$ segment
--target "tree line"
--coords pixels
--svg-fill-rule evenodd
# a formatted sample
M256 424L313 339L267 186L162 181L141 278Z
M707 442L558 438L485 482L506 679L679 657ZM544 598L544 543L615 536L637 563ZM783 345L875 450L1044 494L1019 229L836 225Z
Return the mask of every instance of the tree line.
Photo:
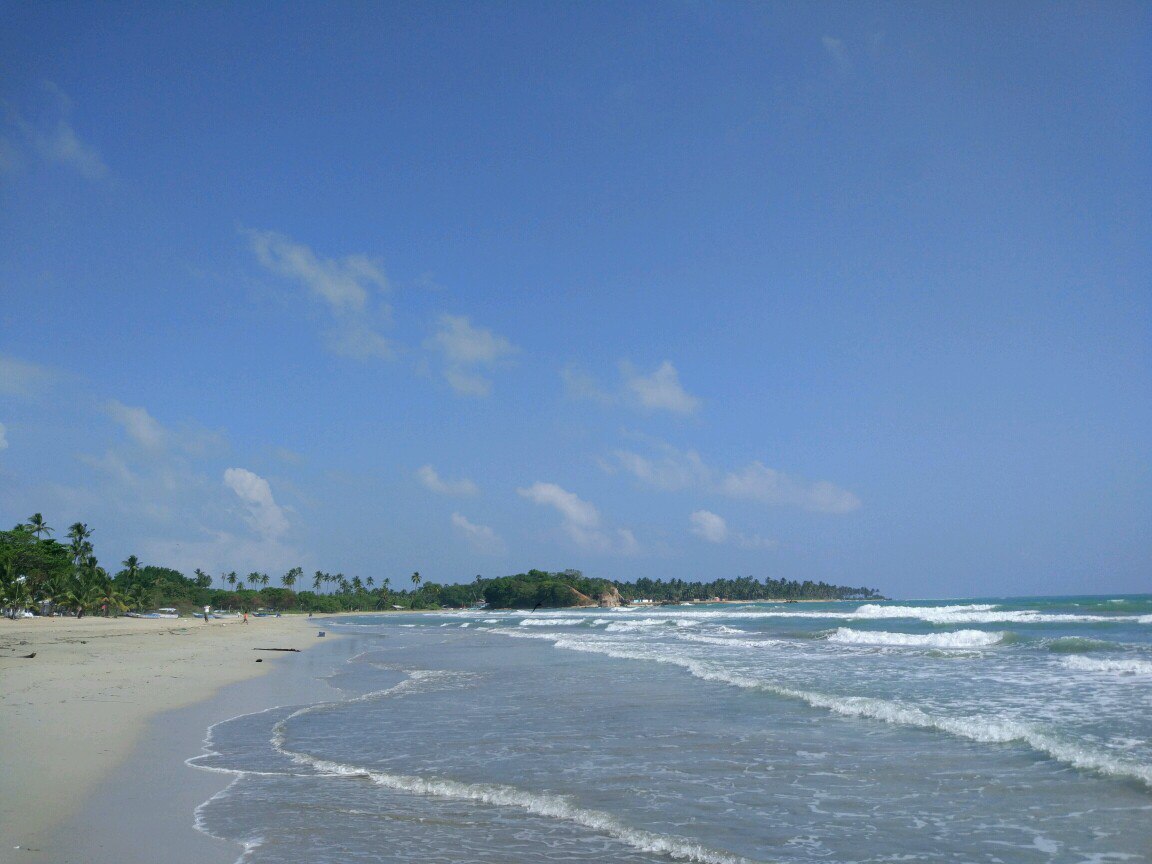
M85 523L73 523L66 532L67 543L52 538L55 531L38 512L8 531L0 531L0 608L9 616L28 610L41 614L110 615L172 607L188 613L209 606L219 610L328 612L458 608L486 605L492 608L550 608L582 605L612 592L625 603L644 599L660 604L718 599L746 601L818 599L825 600L880 599L876 589L843 587L812 581L758 580L751 576L702 582L640 578L633 583L589 578L577 570L550 572L538 570L494 578L475 577L470 583L442 584L425 581L417 570L404 580L412 587L393 587L391 580L316 571L308 578L301 567L293 567L279 577L277 587L269 574L255 571L242 575L235 570L213 576L198 568L190 577L172 568L144 564L134 555L128 556L114 574L97 561L92 540L94 531Z

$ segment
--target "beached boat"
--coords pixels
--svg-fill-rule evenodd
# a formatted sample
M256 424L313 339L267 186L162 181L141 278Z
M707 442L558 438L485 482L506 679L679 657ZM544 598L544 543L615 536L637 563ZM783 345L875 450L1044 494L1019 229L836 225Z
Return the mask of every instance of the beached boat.
M170 607L162 607L155 611L142 613L138 612L131 612L125 613L127 617L151 619L177 619L180 617L177 609Z

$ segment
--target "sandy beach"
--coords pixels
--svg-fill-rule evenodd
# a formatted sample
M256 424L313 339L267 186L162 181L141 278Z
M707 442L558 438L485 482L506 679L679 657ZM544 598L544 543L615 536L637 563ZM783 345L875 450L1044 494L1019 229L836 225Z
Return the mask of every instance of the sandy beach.
M318 644L316 625L302 616L215 620L206 623L199 619L45 618L0 621L0 811L0 861L43 862L125 860L112 842L105 853L84 846L100 841L76 826L93 822L101 804L115 798L108 781L160 734L177 737L165 745L176 752L161 755L161 782L150 790L148 778L133 779L126 794L151 798L134 806L147 822L169 817L183 831L192 832L193 799L228 781L182 765L184 759L194 754L208 722L224 718L206 713L211 700L231 685L243 685L228 704L214 705L216 712L254 710L273 697L266 681L282 676L264 674L301 666L302 653L257 649L305 649ZM171 815L165 807L165 791L199 786L190 799L180 801ZM157 731L155 721L160 716L178 718ZM178 710L199 705L181 722ZM142 766L127 768L135 776Z

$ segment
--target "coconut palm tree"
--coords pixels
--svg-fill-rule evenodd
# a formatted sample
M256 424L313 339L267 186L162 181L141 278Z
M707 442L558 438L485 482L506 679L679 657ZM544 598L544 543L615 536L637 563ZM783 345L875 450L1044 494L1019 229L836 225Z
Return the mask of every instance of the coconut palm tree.
M50 535L55 532L46 522L41 513L35 513L28 519L27 526L30 531L35 535L38 540L41 539L41 535Z
M139 560L136 555L131 555L121 563L125 569L124 573L129 582L135 582L136 578L139 573Z
M71 525L67 536L71 542L70 547L73 554L73 561L78 566L92 553L92 546L88 539L94 532L85 523L77 522Z
M225 578L225 581L235 589L238 579L237 573L235 571L231 571Z
M303 574L302 568L298 567L292 568L281 577L282 584L288 589L292 589L298 578L302 576Z
M322 571L318 570L314 574L313 587L313 591L319 591L322 585L326 580L325 575Z
M411 579L414 587L418 587L422 580L421 574L417 571L412 574Z

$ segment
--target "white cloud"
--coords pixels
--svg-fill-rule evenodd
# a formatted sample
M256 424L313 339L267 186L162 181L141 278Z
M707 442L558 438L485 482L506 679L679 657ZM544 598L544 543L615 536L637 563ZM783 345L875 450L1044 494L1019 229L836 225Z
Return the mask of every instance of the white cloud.
M645 439L658 453L652 457L629 450L617 450L612 453L614 463L647 485L666 491L697 489L738 499L752 500L775 506L792 506L819 513L848 513L860 508L861 502L855 494L827 481L808 481L768 467L756 460L741 470L729 472L717 481L718 472L706 464L695 451L681 451L661 441Z
M692 533L709 541L718 544L726 542L729 533L726 522L721 516L706 510L698 510L689 515Z
M7 430L4 424L0 422L0 451L9 448L9 443L6 436Z
M671 362L665 360L658 369L650 375L642 375L628 363L622 363L621 368L625 389L635 403L645 410L665 410L681 414L692 414L699 408L699 400L685 391L679 381L677 371Z
M620 361L619 366L621 381L616 392L611 392L600 387L594 378L575 364L569 364L560 371L568 394L573 398L595 401L606 405L619 404L646 412L663 411L686 415L695 413L700 405L700 400L686 391L680 383L677 371L671 362L665 361L649 375L642 374L628 361Z
M303 284L314 298L321 300L333 317L334 325L326 335L328 347L336 353L358 359L375 357L390 358L394 354L391 342L373 329L377 318L387 321L391 311L387 305L374 303L373 289L385 292L390 286L379 264L364 256L350 256L340 260L320 258L308 247L272 231L249 230L245 232L258 261L269 271Z
M110 416L125 429L130 439L156 458L179 451L193 455L202 455L219 445L221 438L218 433L193 427L176 430L166 428L143 407L125 405L115 400L110 400L104 408Z
M641 547L629 529L618 529L611 534L600 529L600 514L595 506L554 483L537 482L530 487L517 489L519 494L539 504L555 508L562 516L561 528L578 547L593 551L626 555L638 555Z
M690 529L691 533L712 543L718 544L731 543L746 549L776 549L779 544L775 541L756 535L751 536L732 531L723 517L708 510L698 510L689 515Z
M816 512L827 513L847 513L859 508L862 504L857 496L827 481L808 481L793 477L765 466L757 460L738 473L734 472L727 474L718 488L729 497L751 499L774 505L789 505Z
M668 445L656 442L657 448L661 451L658 457L653 459L633 451L623 450L614 451L612 455L623 469L648 485L667 491L705 486L711 481L712 473L695 451L680 452Z
M490 527L473 523L460 513L453 513L451 517L452 523L460 534L467 540L474 551L480 554L497 555L503 554L506 550L504 542Z
M288 530L288 521L282 509L276 504L267 480L244 468L227 468L223 476L224 484L236 494L244 503L248 511L248 522L261 538L268 540L276 540Z
M131 438L142 446L150 450L158 450L164 446L166 438L165 430L144 408L127 406L113 399L108 405L108 410L114 419L123 426Z
M439 319L439 330L425 342L425 347L440 353L444 361L444 376L452 388L463 395L486 396L491 392L491 381L480 371L494 369L502 360L518 351L508 340L487 329L473 326L467 317L444 314Z
M0 394L11 396L30 397L47 388L54 376L50 371L38 365L0 354Z
M42 104L42 116L36 120L29 120L14 108L8 105L9 121L17 130L33 153L46 162L59 164L77 172L86 179L96 181L105 178L109 172L97 150L80 139L70 122L72 103L70 98L54 84L46 81L43 88L48 95L47 101ZM9 142L6 147L8 154L5 161L13 165L19 160L13 144Z
M576 495L553 483L537 482L530 487L518 489L518 493L536 503L553 507L561 513L565 522L584 528L594 528L599 524L600 516L595 506L581 499Z
M475 483L466 477L458 480L445 480L439 476L435 469L430 465L426 465L417 470L417 476L426 488L438 494L461 497L474 495L478 494L479 490Z

